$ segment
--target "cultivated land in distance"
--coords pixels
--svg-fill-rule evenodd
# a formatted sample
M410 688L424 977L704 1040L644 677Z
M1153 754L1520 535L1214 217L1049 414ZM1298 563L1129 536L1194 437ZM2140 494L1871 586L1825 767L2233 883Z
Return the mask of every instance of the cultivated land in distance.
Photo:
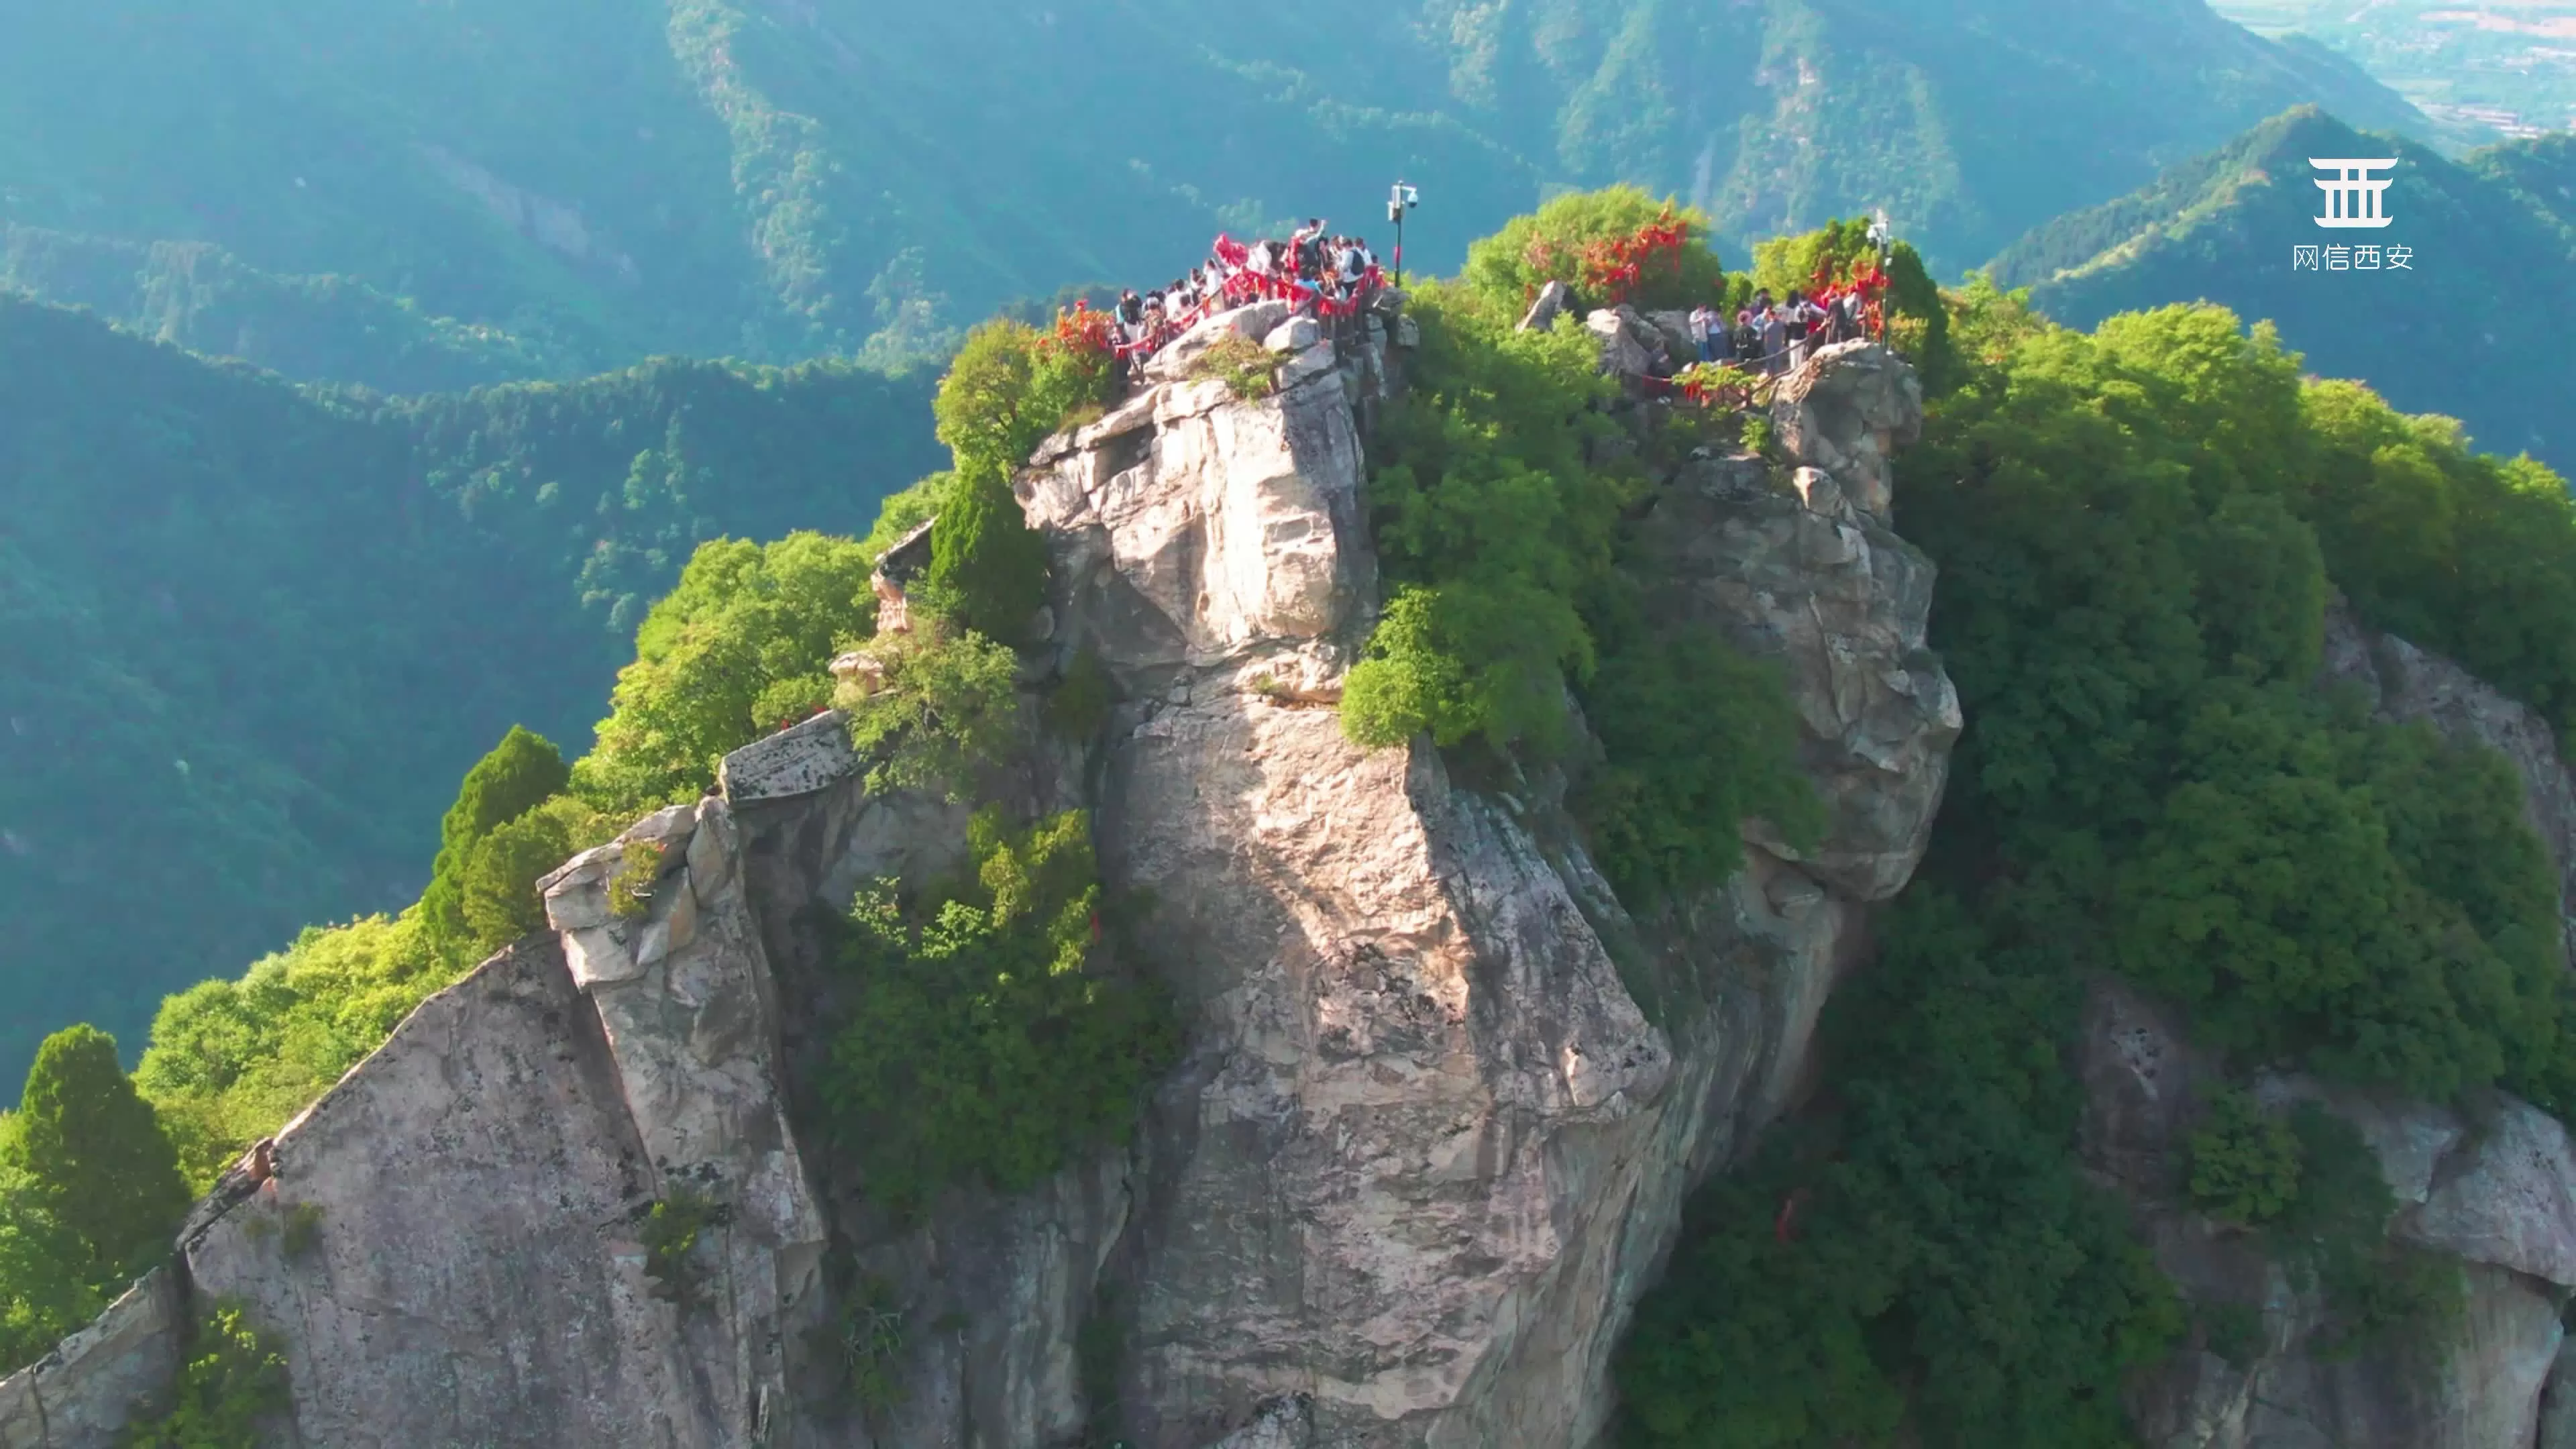
M2212 0L2216 11L2266 35L2304 32L2349 56L2436 119L2485 125L2505 136L2520 137L2576 127L2576 0Z

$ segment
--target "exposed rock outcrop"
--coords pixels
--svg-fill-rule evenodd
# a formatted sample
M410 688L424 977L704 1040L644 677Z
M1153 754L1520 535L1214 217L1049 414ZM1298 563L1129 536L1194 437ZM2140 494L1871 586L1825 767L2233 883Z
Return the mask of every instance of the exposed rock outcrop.
M2456 1260L2463 1278L2463 1311L2414 1339L2348 1358L2320 1351L2327 1310L2315 1290L2247 1237L2209 1224L2181 1204L2182 1143L2217 1076L2213 1063L2189 1047L2178 1018L2129 988L2106 979L2091 990L2082 1059L2087 1091L2086 1158L2136 1203L2159 1262L2196 1302L2258 1309L2265 1325L2259 1353L2239 1364L2211 1352L2184 1352L2138 1388L2134 1408L2148 1443L2159 1449L2264 1449L2315 1444L2360 1449L2511 1449L2576 1440L2576 1417L2559 1314L2576 1286L2576 1159L2562 1124L2527 1103L2502 1095L2472 1113L2326 1087L2298 1076L2259 1077L2256 1098L2275 1110L2314 1100L2354 1125L2372 1148L2400 1208L2390 1228L2397 1240ZM2355 686L2379 719L2428 722L2451 740L2498 749L2521 776L2529 818L2565 881L2576 864L2576 794L2545 720L2443 659L2363 627L2340 602L2328 610L2323 684Z
M2570 963L2576 967L2576 783L2559 755L2555 731L2544 717L2447 660L2396 637L2367 629L2339 599L2326 612L2323 682L2357 688L2377 716L2394 722L2428 722L2450 740L2493 748L2513 765L2525 791L2526 817L2557 867Z
M1697 468L1665 489L1652 531L1674 539L1690 607L1787 669L1809 726L1808 755L1838 807L1816 872L1766 853L1693 925L1631 923L1590 865L1547 780L1495 795L1458 789L1435 754L1356 750L1329 713L1278 708L1255 680L1330 681L1358 642L1375 569L1358 511L1361 460L1346 393L1323 379L1260 405L1180 384L1044 451L1022 488L1031 518L1056 536L1065 648L1096 647L1131 700L1112 724L1101 802L1105 868L1164 902L1165 966L1197 1010L1189 1061L1155 1101L1132 1242L1136 1318L1124 1404L1142 1444L1197 1446L1303 1392L1317 1445L1586 1443L1607 1417L1606 1363L1627 1311L1674 1233L1688 1182L1794 1089L1817 1008L1858 949L1860 906L1900 887L1919 854L1959 723L1955 695L1922 644L1930 567L1877 523L1769 484L1750 460ZM1603 931L1687 963L1708 994L1679 1036L1648 1021L1605 945Z
M2190 1047L2177 1017L2132 989L2109 978L2095 983L2088 1000L2081 1063L2087 1091L2086 1158L2135 1202L2158 1263L2197 1305L2234 1305L2262 1317L2260 1350L2236 1363L2211 1350L2183 1350L2137 1386L2132 1405L2144 1441L2156 1449L2233 1449L2316 1444L2361 1449L2506 1449L2533 1444L2543 1390L2564 1338L2558 1316L2576 1266L2576 1205L2565 1131L2547 1115L2509 1097L2474 1122L2448 1109L2328 1089L2305 1078L2273 1076L2257 1081L2256 1098L2275 1110L2314 1100L2353 1124L2375 1152L2401 1208L2391 1230L2400 1240L2460 1260L2463 1311L2425 1333L2350 1356L2326 1351L2327 1306L2315 1288L2251 1237L2205 1220L2181 1203L2185 1139L2208 1093L2224 1083L2211 1061Z
M88 1449L116 1444L139 1410L165 1396L179 1371L190 1309L187 1291L177 1271L165 1266L148 1273L89 1326L63 1341L52 1354L0 1381L0 1449Z
M1920 382L1911 369L1881 345L1855 340L1821 348L1811 365L1789 374L1780 383L1771 415L1782 446L1806 463L1832 476L1861 513L1884 521L1892 504L1892 458L1896 450L1917 440L1923 418Z
M1114 1371L1117 1429L1139 1449L1587 1445L1607 1422L1612 1347L1673 1239L1689 1187L1799 1094L1818 1010L1866 948L1866 906L1900 888L1921 851L1959 725L1956 696L1923 644L1931 571L1840 472L1913 426L1885 408L1810 406L1794 480L1744 458L1703 458L1665 481L1653 505L1671 602L1785 668L1804 723L1803 755L1833 807L1824 841L1799 859L1755 826L1747 869L1710 899L1633 919L1589 862L1553 772L1469 788L1429 749L1358 750L1329 708L1379 595L1363 506L1365 421L1399 383L1409 318L1373 314L1311 338L1254 309L1210 321L1119 410L1042 448L1018 487L1053 546L1057 661L1094 651L1120 698L1097 740L1037 749L994 788L1027 809L1092 808L1107 881L1155 900L1150 965L1177 990L1189 1025L1185 1061L1155 1089L1138 1140L1007 1202L961 1193L919 1227L886 1221L798 1106L843 986L818 918L874 876L927 877L964 851L962 806L870 792L832 714L729 756L717 796L657 813L544 881L551 937L521 944L421 1007L386 1046L275 1140L273 1178L211 1203L184 1247L197 1292L236 1294L287 1341L299 1431L312 1444L1059 1446L1078 1438ZM893 1395L848 1399L841 1328L861 1276L897 1323ZM1278 395L1252 402L1186 376L1187 351L1230 335L1260 339L1282 358ZM685 1189L723 1209L680 1276L643 1248L645 1213ZM1807 397L1858 385L1903 402L1883 352L1825 358ZM293 1253L280 1226L300 1209L319 1229Z

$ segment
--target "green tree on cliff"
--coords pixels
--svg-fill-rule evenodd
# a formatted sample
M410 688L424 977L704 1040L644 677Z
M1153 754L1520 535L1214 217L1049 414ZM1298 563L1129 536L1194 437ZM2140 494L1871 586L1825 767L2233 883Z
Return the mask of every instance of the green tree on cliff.
M419 907L433 936L442 942L467 943L481 938L466 914L465 882L475 849L498 828L518 818L567 788L571 774L557 747L543 737L515 724L500 742L466 773L457 798L442 820L441 847Z
M461 912L476 954L494 952L544 925L544 906L534 887L536 880L562 865L577 849L573 832L558 812L539 808L495 828L471 853L460 883Z
M26 1175L35 1205L77 1238L93 1277L113 1277L168 1246L168 1238L189 1203L174 1151L149 1104L140 1097L119 1062L113 1037L82 1023L47 1037L27 1078L15 1124L13 1152Z
M930 603L951 612L968 629L1005 642L1019 639L1044 598L1046 558L1043 536L1027 525L1004 473L985 469L962 469L933 535L933 557L928 577Z
M851 539L800 531L766 545L735 539L710 540L696 548L675 590L653 606L637 634L637 658L620 672L609 717L598 726L596 747L573 770L575 790L592 805L613 812L637 812L692 797L713 781L721 756L828 705L833 688L828 661L872 630L875 606L869 583L872 559Z
M955 480L945 489L925 602L972 630L1006 642L1015 640L1042 601L1047 559L1042 535L1027 525L1011 486L1014 475L1044 438L1088 410L1093 413L1113 397L1115 378L1106 352L1084 343L1078 331L1050 335L1009 319L996 319L970 333L942 384L934 404L938 437L955 456Z
M84 1254L84 1245L43 1206L34 1183L18 1168L0 1161L0 1376L48 1352L59 1339L93 1318L106 1301L79 1270Z

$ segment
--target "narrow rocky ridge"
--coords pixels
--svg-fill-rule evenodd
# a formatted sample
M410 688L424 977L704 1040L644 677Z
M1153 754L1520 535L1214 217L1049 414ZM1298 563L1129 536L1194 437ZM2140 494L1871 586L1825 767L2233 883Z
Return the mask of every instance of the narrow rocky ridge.
M1159 901L1153 966L1177 989L1189 1021L1187 1060L1156 1090L1137 1141L1014 1201L962 1201L909 1231L876 1217L827 1147L799 1139L796 1100L834 985L815 911L838 911L863 879L933 870L963 850L963 811L931 799L868 794L835 715L808 722L729 757L718 795L658 813L545 881L553 937L520 944L418 1009L388 1044L276 1137L266 1180L238 1175L192 1219L181 1257L55 1356L0 1385L0 1444L95 1445L172 1370L189 1304L237 1297L287 1344L296 1402L280 1443L1054 1446L1084 1426L1074 1342L1106 1307L1119 1339L1121 1409L1138 1446L1582 1444L1606 1423L1611 1348L1673 1238L1687 1189L1798 1093L1817 1010L1865 949L1866 906L1900 889L1920 854L1960 723L1955 695L1923 644L1932 570L1886 527L1887 458L1921 419L1911 372L1870 346L1833 351L1781 403L1782 432L1810 465L1790 478L1749 457L1698 456L1666 481L1657 502L1680 607L1786 668L1832 828L1803 861L1757 828L1747 870L1718 896L1634 921L1586 857L1553 773L1467 790L1429 750L1357 750L1328 706L1378 600L1362 498L1365 427L1398 386L1415 325L1391 306L1338 336L1253 306L1174 346L1120 410L1039 450L1019 489L1055 553L1048 625L1056 664L1096 650L1124 701L1090 747L1039 747L992 786L1028 809L1093 808L1105 877ZM909 1325L896 1401L864 1410L835 1399L833 1260L890 1283ZM656 1298L639 1241L643 1213L678 1182L728 1203L696 1306ZM1189 358L1232 331L1281 353L1280 393L1254 402L1185 376ZM609 912L602 883L636 840L660 843L666 872L641 920ZM320 1213L316 1242L291 1255L276 1225L301 1203Z
M1642 519L1658 609L1707 624L1784 671L1828 828L1803 852L1749 821L1747 865L1721 892L1636 917L1589 862L1554 767L1466 785L1431 750L1357 750L1330 707L1379 598L1363 500L1368 423L1400 387L1413 324L1391 309L1338 336L1259 306L1213 320L1162 357L1120 409L1039 449L1018 488L1054 559L1033 680L1094 653L1121 700L1095 740L1039 743L980 785L1024 812L1090 808L1106 883L1155 902L1149 963L1183 1003L1186 1058L1152 1093L1138 1137L1015 1199L959 1194L919 1226L886 1220L806 1102L842 989L824 921L874 877L926 878L964 854L965 808L918 794L871 794L837 715L821 716L734 753L707 799L658 812L543 881L550 926L439 995L196 1209L173 1259L43 1361L0 1381L0 1449L100 1447L173 1380L195 1311L233 1298L286 1344L295 1396L275 1443L1055 1448L1080 1442L1106 1338L1126 1438L1139 1449L1591 1445L1607 1425L1614 1344L1673 1242L1687 1192L1805 1094L1820 1009L1869 952L1870 908L1902 889L1922 855L1962 719L1925 634L1933 568L1889 529L1890 462L1922 417L1911 371L1868 344L1830 349L1782 390L1772 419L1794 467L1706 449L1665 471ZM2093 987L2080 1046L2087 1168L2129 1198L2160 1263L2198 1300L2259 1308L2266 1334L2251 1362L2185 1351L2135 1385L2130 1410L2155 1449L2576 1449L2576 1375L2559 1316L2576 1284L2576 1152L2559 1123L2511 1097L2445 1109L2266 1076L2261 1098L2322 1101L2364 1130L2402 1204L2398 1235L2464 1265L2467 1311L2424 1341L2352 1360L2316 1350L2324 1308L2283 1266L2175 1201L2180 1143L2215 1075L2171 1011L2110 980ZM2442 661L2334 608L2320 685L2505 754L2576 905L2576 791L2545 720ZM892 1397L863 1407L843 1393L839 1319L863 1275L904 1323ZM687 1303L658 1294L642 1240L645 1213L680 1187L722 1202ZM1279 394L1251 402L1188 375L1189 359L1230 331L1265 341L1282 359ZM1609 311L1587 319L1614 371L1669 347L1667 320ZM605 883L643 842L663 861L644 916L612 912Z

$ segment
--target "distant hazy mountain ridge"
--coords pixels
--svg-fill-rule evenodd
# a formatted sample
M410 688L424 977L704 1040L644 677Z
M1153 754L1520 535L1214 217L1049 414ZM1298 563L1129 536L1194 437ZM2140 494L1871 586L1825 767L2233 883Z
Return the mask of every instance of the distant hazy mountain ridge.
M2511 142L2452 161L2404 139L2362 133L2310 107L2269 120L2225 147L2175 166L2146 188L2108 204L2066 216L2027 235L1996 258L1992 270L2001 284L2033 287L2035 303L2067 325L2086 329L2116 312L2204 298L2276 324L2317 374L2365 379L2403 409L2459 416L2486 450L2534 452L2563 470L2576 463L2576 434L2561 421L2576 390L2576 367L2560 349L2531 345L2576 327L2576 135ZM2319 228L2323 200L2311 159L2396 157L2385 205L2392 225L2376 230ZM2326 271L2330 246L2408 247L2413 254L2406 269ZM2314 271L2303 265L2298 247L2319 248Z
M776 538L802 526L862 532L882 496L934 467L925 378L890 379L846 363L777 370L665 361L571 385L523 385L398 401L290 388L273 377L118 335L89 317L0 296L0 917L0 1075L18 1071L46 1029L82 1016L137 1044L161 995L285 945L302 926L411 900L456 778L516 720L579 747L648 603L668 590L695 544L718 535Z
M1628 179L1708 206L1739 260L1750 240L1883 205L1943 272L1976 262L2028 227L2148 181L2157 167L2301 101L2430 138L2433 128L2400 99L2321 47L2265 41L2189 0L2068 6L2025 0L1789 0L1676 7L1647 0L1554 0L1534 7L1318 0L1292 25L1225 25L1180 0L1096 7L976 0L885 15L858 0L682 0L647 12L601 0L461 0L437 6L111 0L22 23L0 61L0 221L125 244L212 243L252 273L348 279L322 301L366 320L336 325L382 350L282 342L321 331L310 284L229 285L235 316L170 315L24 265L0 282L100 310L153 334L319 374L405 388L483 374L572 375L663 352L787 361L827 351L917 352L1003 301L1087 281L1154 281L1185 264L1214 229L1256 232L1314 210L1373 231L1382 188L1400 174L1427 187L1409 242L1420 264L1453 267L1467 240L1554 188Z

